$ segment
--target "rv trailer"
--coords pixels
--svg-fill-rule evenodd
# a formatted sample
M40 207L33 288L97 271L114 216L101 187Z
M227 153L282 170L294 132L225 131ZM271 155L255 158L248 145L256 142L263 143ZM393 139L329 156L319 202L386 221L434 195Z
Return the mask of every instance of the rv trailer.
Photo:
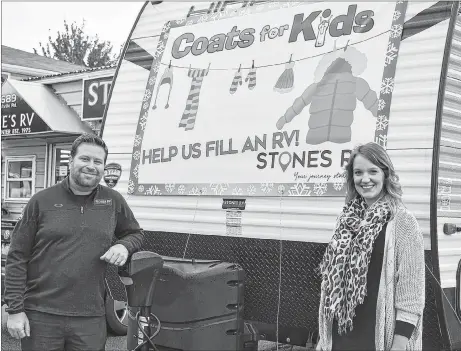
M336 219L344 203L345 194L343 169L355 144L373 141L385 147L392 159L403 188L405 204L415 215L424 234L426 269L426 304L424 313L423 349L428 350L461 349L460 277L461 251L461 21L459 1L399 2L285 2L263 1L175 2L145 2L127 40L116 71L104 117L101 133L109 148L108 163L119 170L108 184L124 195L146 234L145 249L166 256L224 261L239 264L245 270L244 319L253 323L264 339L296 345L316 343L320 289L319 263L333 232ZM317 88L325 73L336 74L339 81L347 70L352 80L342 88L322 94ZM113 269L107 279L111 297L119 302L125 299L124 289Z

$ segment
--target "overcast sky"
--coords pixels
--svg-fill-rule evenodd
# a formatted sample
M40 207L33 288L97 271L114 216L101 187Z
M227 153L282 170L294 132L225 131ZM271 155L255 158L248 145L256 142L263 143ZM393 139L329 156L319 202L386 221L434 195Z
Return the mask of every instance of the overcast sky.
M112 41L115 53L119 51L120 46L127 39L136 18L144 2L8 2L2 1L1 21L2 33L2 44L11 47L33 53L33 48L39 49L39 42L46 43L49 35L55 38L58 30L64 31L63 21L81 23L84 18L86 22L86 33L91 36L98 34L100 39Z

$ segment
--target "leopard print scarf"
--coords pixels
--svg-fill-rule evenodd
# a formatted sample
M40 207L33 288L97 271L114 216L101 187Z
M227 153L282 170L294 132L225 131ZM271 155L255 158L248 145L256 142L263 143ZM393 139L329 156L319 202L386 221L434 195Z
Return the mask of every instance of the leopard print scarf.
M367 293L367 275L374 242L384 226L390 219L391 212L387 201L379 200L369 208L362 196L358 196L345 205L338 218L335 232L326 250L320 266L322 281L322 288L325 292L325 302L324 313L326 318L331 321L336 318L338 323L339 335L353 329L353 319L355 315L355 309L358 304L362 304Z

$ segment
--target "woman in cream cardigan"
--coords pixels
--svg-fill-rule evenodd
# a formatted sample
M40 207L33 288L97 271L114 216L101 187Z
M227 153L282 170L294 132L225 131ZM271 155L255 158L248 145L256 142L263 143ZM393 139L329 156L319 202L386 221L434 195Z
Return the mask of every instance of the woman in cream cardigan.
M425 301L425 270L423 237L415 217L404 206L401 199L402 191L391 161L386 151L376 143L369 143L357 147L352 153L346 169L347 196L345 205L337 220L335 232L326 250L320 266L322 279L321 286L321 298L319 312L319 340L316 350L422 350L422 320Z

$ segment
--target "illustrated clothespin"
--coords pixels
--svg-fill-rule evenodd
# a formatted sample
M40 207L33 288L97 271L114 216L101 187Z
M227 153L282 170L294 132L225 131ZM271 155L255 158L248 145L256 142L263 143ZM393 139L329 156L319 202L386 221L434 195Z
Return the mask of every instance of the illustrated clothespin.
M291 53L290 58L288 62L290 63L292 60L293 53L292 55Z
M171 68L171 62L173 61L170 60L168 68Z
M345 47L344 46L344 50L345 52L347 48L350 40L348 40Z

